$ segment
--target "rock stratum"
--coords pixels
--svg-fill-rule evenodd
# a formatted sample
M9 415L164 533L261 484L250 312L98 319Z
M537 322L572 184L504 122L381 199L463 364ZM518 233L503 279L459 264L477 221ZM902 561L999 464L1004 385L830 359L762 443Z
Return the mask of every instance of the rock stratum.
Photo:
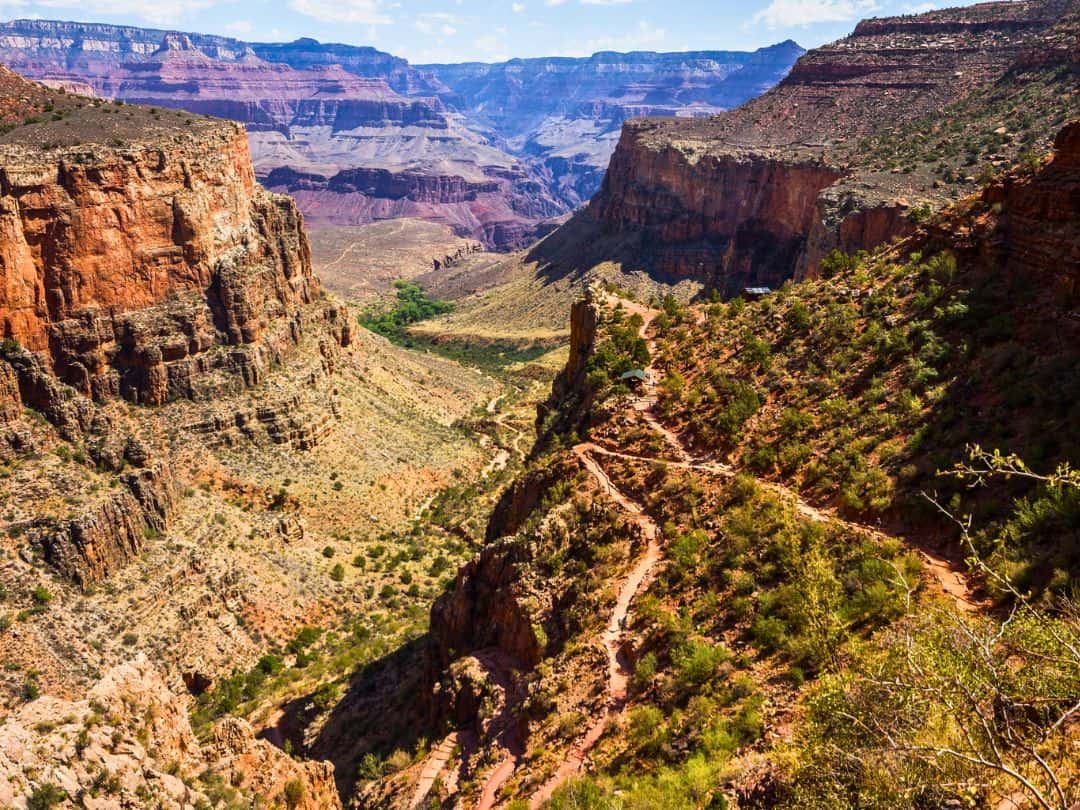
M155 407L179 400L207 402L259 385L306 336L320 340L328 365L337 349L350 343L352 328L340 307L324 299L311 269L311 255L301 216L292 200L257 185L243 129L230 122L163 117L153 110L105 105L55 94L3 69L0 87L9 114L32 122L41 111L53 119L13 128L0 138L0 322L4 343L0 362L5 430L3 453L8 459L27 449L21 423L24 406L38 412L70 443L100 437L92 451L99 466L121 472L128 463L136 469L119 477L120 491L94 498L94 505L82 514L58 523L37 515L33 527L48 561L81 586L96 582L137 556L147 535L165 530L172 514L177 485L167 463L161 464L153 447L133 437L119 445L106 407L117 401ZM275 426L278 441L312 442L265 406L258 420Z
M22 681L23 704L0 721L0 805L20 808L61 796L82 806L198 807L219 791L214 779L243 795L260 795L311 809L340 806L330 764L296 762L233 719L216 725L207 743L197 742L188 718L189 701L172 690L188 677L205 685L242 648L221 645L227 661L214 663L216 644L173 644L152 651L167 668L169 682L132 649L142 635L163 631L167 623L146 620L156 602L131 596L139 585L125 585L123 611L139 618L138 632L128 631L122 655L111 655L104 640L90 641L91 624L106 622L107 607L92 608L90 625L72 619L65 608L107 582L104 603L117 602L112 583L191 513L181 507L193 479L212 462L196 447L204 432L176 417L235 411L213 427L214 438L228 443L234 429L250 440L310 449L333 417L312 412L309 400L335 396L325 385L353 337L343 310L320 293L301 216L291 198L266 191L257 184L244 130L234 123L87 99L35 84L0 67L0 330L0 462L6 470L5 559L0 576L5 601L33 591L38 609L20 616L19 628L4 614L0 654ZM191 580L214 566L204 546L197 560L181 561L182 578L160 571L144 579L157 598L189 618L215 612L208 601L189 603ZM237 574L210 573L219 580L210 590L229 598ZM291 539L296 518L274 517L279 533ZM262 391L249 413L235 410L255 388ZM84 698L78 686L100 679ZM203 620L201 633L215 634L212 623Z
M54 787L82 807L151 806L179 810L196 806L214 806L218 791L209 774L240 792L301 810L330 810L341 807L330 764L296 761L266 741L256 739L248 723L232 718L220 722L208 743L201 745L192 730L185 702L170 691L155 668L143 656L109 671L82 700L68 701L46 696L24 705L19 712L0 723L0 772L6 776L0 784L0 802L5 807L27 807L24 796L40 795L46 784Z
M490 132L512 152L541 163L558 197L576 206L589 200L599 187L624 121L644 116L703 117L736 107L776 85L805 51L792 40L752 52L716 51L673 53L638 52L628 53L602 52L587 58L561 58L517 59L502 63L431 64L417 67L437 78L447 89L438 95L448 107L464 112L470 121L482 131Z
M271 189L291 193L312 225L341 226L409 216L452 226L458 235L479 239L496 249L518 248L532 241L544 222L568 213L596 192L624 119L644 115L704 115L735 106L770 87L785 74L801 51L793 42L752 53L600 54L590 59L529 60L498 65L416 66L374 49L299 40L291 43L257 44L228 38L117 26L17 19L0 26L0 62L31 78L111 99L175 108L236 120L247 127L256 173Z
M729 113L702 120L645 119L627 122L600 193L594 198L585 217L656 274L670 280L690 279L730 295L749 285L777 286L787 279L815 276L825 255L834 249L856 253L913 232L913 221L951 199L973 192L995 172L1027 154L1049 151L1048 135L1077 110L1078 4L1069 0L1029 0L1015 3L995 3L861 23L849 37L805 54L778 87Z

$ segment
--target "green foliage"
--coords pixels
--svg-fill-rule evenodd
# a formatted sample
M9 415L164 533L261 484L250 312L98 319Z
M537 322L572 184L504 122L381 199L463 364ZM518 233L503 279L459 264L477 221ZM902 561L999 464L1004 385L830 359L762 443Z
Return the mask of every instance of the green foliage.
M609 382L616 380L624 373L636 369L643 369L650 364L651 358L647 342L639 335L643 321L640 315L635 314L625 320L607 325L605 331L606 337L595 348L588 361L587 369L591 379Z
M30 795L27 802L27 810L50 810L68 799L68 794L60 787L52 783L44 783L35 789Z
M428 298L420 287L407 281L397 281L394 285L397 291L395 307L387 311L377 307L368 308L360 316L361 325L392 340L402 340L408 326L453 311L453 305L448 302L441 301Z
M305 791L303 783L299 779L294 779L289 781L285 784L283 793L286 805L291 810L300 806L305 796Z

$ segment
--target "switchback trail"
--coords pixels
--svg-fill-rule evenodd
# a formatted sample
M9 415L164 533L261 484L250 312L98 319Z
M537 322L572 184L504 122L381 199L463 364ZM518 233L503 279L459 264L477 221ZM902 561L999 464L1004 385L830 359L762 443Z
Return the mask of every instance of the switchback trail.
M625 650L626 639L624 629L634 600L649 584L661 559L660 529L639 504L628 497L615 486L601 466L591 454L595 447L589 443L576 446L574 452L597 481L603 491L632 516L646 540L646 549L620 586L617 600L601 638L606 651L608 662L608 682L606 707L590 718L586 732L567 754L555 773L540 787L530 800L530 810L538 808L551 797L557 788L581 771L588 755L600 738L611 719L618 716L625 707L632 668Z
M940 554L926 543L920 543L901 535L891 535L879 529L843 519L830 510L815 507L805 501L796 491L777 483L754 478L758 484L790 503L800 515L812 521L841 525L853 531L879 540L892 539L900 541L919 555L926 569L947 596L952 599L958 609L965 612L976 611L985 605L975 595L965 571L960 566ZM609 305L621 305L624 311L641 316L643 322L638 334L647 342L652 361L646 370L646 393L633 401L633 407L656 433L662 437L678 458L675 462L658 459L638 458L643 461L655 461L731 477L739 472L730 465L698 459L688 451L681 436L664 425L656 414L658 399L656 389L658 372L654 362L658 353L655 340L649 333L652 323L659 316L660 311L635 302L604 294ZM594 446L594 452L617 454Z

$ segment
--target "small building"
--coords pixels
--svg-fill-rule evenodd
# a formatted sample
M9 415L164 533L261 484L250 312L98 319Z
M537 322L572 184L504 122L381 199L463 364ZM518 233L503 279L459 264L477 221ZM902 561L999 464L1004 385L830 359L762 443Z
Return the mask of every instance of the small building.
M620 381L625 383L634 390L638 389L648 381L648 377L645 371L641 369L634 369L623 373L620 377Z
M762 299L769 295L773 292L771 288L765 287L748 287L744 289L743 296L750 301L757 301Z

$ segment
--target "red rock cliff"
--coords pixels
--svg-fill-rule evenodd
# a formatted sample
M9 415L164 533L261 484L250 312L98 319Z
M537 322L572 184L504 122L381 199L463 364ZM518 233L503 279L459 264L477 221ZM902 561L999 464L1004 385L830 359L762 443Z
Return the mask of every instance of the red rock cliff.
M1026 150L1040 150L1055 121L1075 103L1075 51L1080 22L1075 0L1031 0L1009 3L992 3L916 16L866 21L848 38L805 54L776 89L731 112L706 120L641 120L627 123L600 192L586 214L605 234L620 236L649 269L670 280L692 279L731 295L750 283L775 286L787 279L814 275L827 251L870 249L915 230L907 214L913 209L932 208L978 190L978 174L1008 166ZM1032 110L1027 116L1008 112L1009 107Z
M200 393L197 379L219 368L236 371L250 385L267 358L264 334L300 317L300 310L318 295L301 218L291 200L268 193L256 185L244 131L224 122L207 133L127 147L77 146L50 152L0 144L0 324L4 336L37 355L46 370L95 401L118 395L151 405ZM223 344L247 349L209 359L206 350ZM26 374L20 375L21 388L27 389Z

